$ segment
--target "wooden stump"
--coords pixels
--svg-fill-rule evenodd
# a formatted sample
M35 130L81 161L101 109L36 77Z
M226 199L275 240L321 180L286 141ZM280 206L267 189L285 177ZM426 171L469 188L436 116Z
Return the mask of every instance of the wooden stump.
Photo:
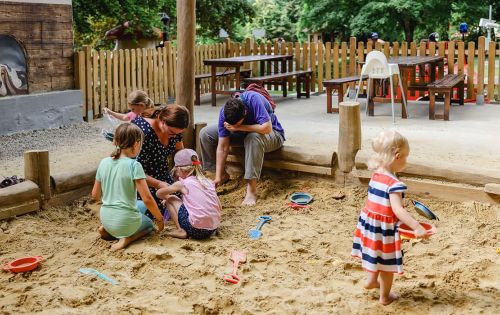
M350 173L355 164L355 158L357 151L361 149L361 130L360 107L360 103L358 102L347 101L339 103L339 130L338 153L338 159L339 169L345 174Z
M195 150L197 153L199 158L201 159L201 143L200 138L199 136L202 129L207 126L207 123L203 122L199 123L196 123L194 132L195 134Z
M24 152L24 172L25 178L35 183L39 186L42 196L42 200L47 200L51 198L50 176L49 163L49 152L45 150L32 150Z

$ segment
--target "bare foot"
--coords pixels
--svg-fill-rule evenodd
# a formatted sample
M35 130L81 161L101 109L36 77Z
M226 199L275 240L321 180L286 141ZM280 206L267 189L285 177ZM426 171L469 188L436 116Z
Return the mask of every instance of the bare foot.
M252 206L256 204L257 198L256 194L247 192L247 193L241 205L246 206Z
M187 234L185 230L181 229L177 229L170 231L166 233L169 236L176 238L185 239L187 238Z
M126 247L129 244L126 242L126 238L122 238L116 243L111 246L111 251L117 251L122 249Z
M365 287L363 288L369 290L371 289L380 288L380 283L377 281L373 282L366 282L363 287Z
M111 235L105 230L103 226L100 226L98 229L98 231L100 235L101 239L103 239L107 241L112 241L117 239Z
M399 298L396 294L392 293L389 293L388 297L385 297L385 298L381 296L379 300L379 302L383 305L388 305L392 303L394 301Z

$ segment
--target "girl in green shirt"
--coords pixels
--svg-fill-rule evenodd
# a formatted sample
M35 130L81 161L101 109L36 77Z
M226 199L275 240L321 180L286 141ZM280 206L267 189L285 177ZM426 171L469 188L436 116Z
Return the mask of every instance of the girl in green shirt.
M111 239L116 238L120 240L111 246L111 250L115 251L124 248L134 241L151 232L154 228L152 220L139 210L136 204L137 191L146 206L155 218L157 232L164 228L163 219L158 207L149 190L146 181L146 176L141 164L135 160L141 149L143 134L140 128L130 123L123 123L116 130L114 138L115 151L109 157L102 160L98 168L95 182L92 192L92 197L96 200L102 200L102 205L100 211L100 219L102 226L98 229L102 239Z

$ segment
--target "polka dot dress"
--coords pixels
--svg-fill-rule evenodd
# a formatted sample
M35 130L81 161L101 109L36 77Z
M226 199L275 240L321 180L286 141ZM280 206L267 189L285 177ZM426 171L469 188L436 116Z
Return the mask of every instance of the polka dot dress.
M151 125L142 117L138 116L135 120L131 121L135 124L142 130L145 136L141 151L136 160L141 163L146 174L156 179L172 184L173 180L170 174L171 168L168 157L175 154L176 144L182 140L182 134L178 134L177 136L170 138L168 143L166 146L161 143L157 135ZM163 215L166 209L161 205L160 200L156 196L156 189L152 187L148 187ZM153 218L148 210L147 215L152 218ZM141 199L139 195L137 199Z

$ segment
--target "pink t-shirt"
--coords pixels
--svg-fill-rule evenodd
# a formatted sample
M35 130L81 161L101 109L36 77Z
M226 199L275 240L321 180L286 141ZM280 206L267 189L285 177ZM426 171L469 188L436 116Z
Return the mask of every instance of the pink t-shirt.
M135 113L131 111L127 113L126 116L128 119L129 117L129 121L132 121L137 118L138 114Z
M187 191L187 194L183 195L183 203L189 214L189 221L194 228L212 230L216 229L220 226L221 210L220 202L216 193L215 187L211 181L209 188L205 188L198 180L195 176L190 176L184 179L180 179Z

